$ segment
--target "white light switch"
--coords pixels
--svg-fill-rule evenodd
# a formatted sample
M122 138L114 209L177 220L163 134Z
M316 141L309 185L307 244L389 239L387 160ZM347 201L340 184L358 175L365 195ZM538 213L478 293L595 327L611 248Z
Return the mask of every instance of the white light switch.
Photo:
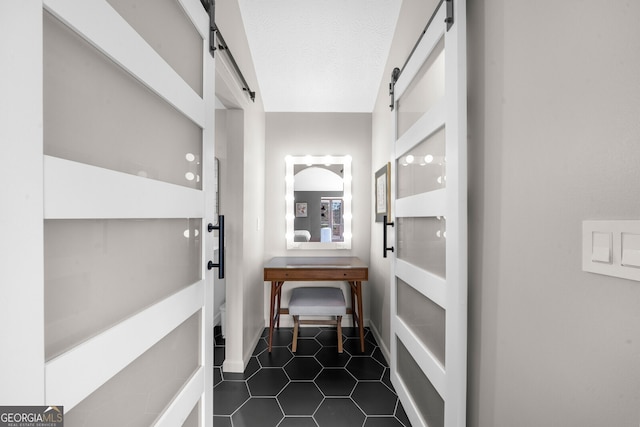
M583 221L582 268L585 271L614 277L618 277L631 280L640 281L640 220L589 220Z
M640 234L628 233L622 233L622 265L627 266L640 268Z
M601 262L609 264L612 262L612 233L602 232L593 232L592 237L592 253L591 260L597 262Z

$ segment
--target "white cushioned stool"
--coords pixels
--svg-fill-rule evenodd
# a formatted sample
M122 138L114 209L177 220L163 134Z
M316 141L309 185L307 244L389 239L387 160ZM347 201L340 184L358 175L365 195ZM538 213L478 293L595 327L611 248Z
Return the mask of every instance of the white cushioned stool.
M294 331L292 345L292 352L296 352L299 324L310 324L323 325L328 324L337 326L338 344L338 352L343 353L341 319L346 313L346 306L344 296L342 290L338 288L326 287L299 287L292 290L289 306L289 314L293 316L294 322ZM300 320L300 316L336 316L336 320Z

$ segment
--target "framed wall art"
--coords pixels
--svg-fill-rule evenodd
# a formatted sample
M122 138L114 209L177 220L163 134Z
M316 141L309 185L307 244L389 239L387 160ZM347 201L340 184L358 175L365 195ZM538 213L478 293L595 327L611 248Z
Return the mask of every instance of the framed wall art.
M299 202L295 204L295 216L298 217L306 217L308 216L307 207L307 203L305 202Z

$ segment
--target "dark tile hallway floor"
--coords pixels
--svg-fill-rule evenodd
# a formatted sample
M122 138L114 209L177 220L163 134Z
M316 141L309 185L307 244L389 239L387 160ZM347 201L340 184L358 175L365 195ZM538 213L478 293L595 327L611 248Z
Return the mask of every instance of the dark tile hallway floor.
M337 353L337 338L335 328L313 327L301 328L296 356L291 352L292 328L284 328L274 331L272 354L267 351L268 328L262 335L244 373L223 373L221 367L224 357L224 340L220 334L220 328L216 327L215 333L214 392L214 425L218 427L411 427L407 417L390 382L389 368L371 332L366 330L366 348L364 354L359 351L359 340L356 328L344 328L344 353Z

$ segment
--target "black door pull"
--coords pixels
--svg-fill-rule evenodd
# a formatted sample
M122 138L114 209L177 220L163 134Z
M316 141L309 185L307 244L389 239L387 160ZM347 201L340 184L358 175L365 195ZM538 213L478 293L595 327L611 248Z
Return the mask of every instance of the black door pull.
M387 256L387 251L389 251L394 252L394 248L393 246L389 247L387 247L387 226L391 226L394 227L394 222L387 222L387 215L383 215L383 257L386 258Z
M218 215L218 225L208 224L208 231L211 232L215 230L219 230L218 241L218 263L214 263L213 261L209 261L207 267L210 270L214 268L218 268L218 278L223 280L224 276L224 263L225 259L224 254L225 249L224 236L224 215Z

